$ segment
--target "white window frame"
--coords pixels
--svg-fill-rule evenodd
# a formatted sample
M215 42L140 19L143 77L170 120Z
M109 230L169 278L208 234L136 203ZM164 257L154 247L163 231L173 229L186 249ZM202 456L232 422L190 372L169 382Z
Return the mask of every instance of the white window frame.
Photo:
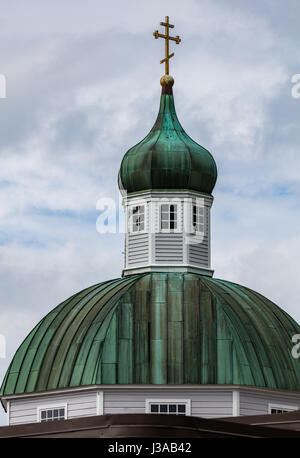
M137 203L129 206L129 229L131 234L136 234L145 233L146 231L146 207L145 203ZM142 213L144 217L144 219L143 223L144 223L144 229L134 230L134 215L133 211L135 207L139 207L139 208L143 207L143 211Z
M290 406L282 404L277 404L269 403L268 406L268 413L271 414L271 411L272 409L285 410L289 412L291 411L295 411L299 409L299 407L294 406Z
M151 404L184 404L186 405L186 409L185 416L191 416L191 399L146 399L146 413L151 413Z
M192 222L192 231L196 234L205 234L205 206L201 206L193 203L192 206L192 216L191 214ZM196 222L194 222L194 209L196 209ZM202 213L201 215L200 213L200 209Z
M68 408L67 410L68 404L66 403L58 403L54 404L50 404L38 406L37 411L37 422L42 422L41 419L41 411L46 410L62 409L63 407L65 410L65 420L68 419Z
M179 217L178 219L180 209L179 207L180 203L176 200L175 202L171 202L169 201L160 203L159 208L159 231L163 233L176 233L180 232L179 227ZM163 213L168 213L168 218L167 222L169 223L168 226L170 227L166 228L162 228L162 224L163 220L162 217L163 209L162 211L163 206L168 206L168 211ZM170 207L172 204L175 208L174 209L174 216L175 214L174 223L175 228L170 228L171 219L170 218Z

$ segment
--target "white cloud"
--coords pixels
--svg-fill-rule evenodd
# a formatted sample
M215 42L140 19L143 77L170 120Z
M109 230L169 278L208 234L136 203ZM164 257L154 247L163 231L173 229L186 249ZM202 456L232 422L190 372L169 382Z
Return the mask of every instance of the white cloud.
M300 322L300 284L298 278L298 274L300 270L299 249L300 251L300 236L283 240L279 243L258 242L252 240L247 244L244 242L239 242L221 247L215 252L214 263L216 270L215 276L218 278L223 278L249 287L257 291L277 304L293 317L296 321Z

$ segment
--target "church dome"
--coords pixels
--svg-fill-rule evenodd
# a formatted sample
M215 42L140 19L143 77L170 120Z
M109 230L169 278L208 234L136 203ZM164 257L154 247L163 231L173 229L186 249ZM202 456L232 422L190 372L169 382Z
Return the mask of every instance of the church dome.
M119 173L119 186L128 193L149 190L169 189L167 190L186 189L211 194L217 180L217 169L215 161L210 152L190 138L183 129L176 114L172 89L173 77L162 79L162 92L159 111L155 124L147 136L140 142L127 151L122 161Z
M246 287L226 281L189 273L149 273L130 276L101 283L90 287L74 295L59 305L41 320L19 347L10 365L1 388L1 396L99 384L231 384L300 391L300 364L291 356L292 336L300 333L300 327L288 314L260 294Z

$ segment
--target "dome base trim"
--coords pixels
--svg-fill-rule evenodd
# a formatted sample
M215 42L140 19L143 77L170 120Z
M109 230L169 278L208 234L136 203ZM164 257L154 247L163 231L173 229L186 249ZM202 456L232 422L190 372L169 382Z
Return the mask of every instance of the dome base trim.
M202 197L208 200L212 206L214 198L212 194L202 192L191 189L177 189L173 188L167 189L148 189L139 191L130 192L126 192L124 189L120 191L124 201L126 200L126 197L138 197L143 196L146 198L153 197L157 197L162 198L171 194L175 194L176 193L179 197L183 196L187 196Z
M160 273L191 273L198 274L210 277L212 277L214 273L214 270L204 267L200 267L188 265L152 265L150 266L146 266L127 268L122 270L122 276L125 277L130 275L134 275L142 273L153 273L151 272Z

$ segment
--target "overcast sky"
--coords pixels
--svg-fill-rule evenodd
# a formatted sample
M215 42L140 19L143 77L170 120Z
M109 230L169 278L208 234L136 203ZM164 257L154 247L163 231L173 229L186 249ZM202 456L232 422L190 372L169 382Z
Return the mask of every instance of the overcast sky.
M0 358L0 377L1 381L15 350L38 320L65 298L94 283L120 276L122 268L124 235L120 234L99 234L96 230L96 203L100 197L118 198L117 175L121 159L127 150L145 136L153 125L158 109L160 90L159 80L164 71L158 60L163 59L163 44L151 35L167 14L183 42L178 46L171 46L176 55L171 61L170 72L175 78L174 94L178 117L189 135L213 153L218 167L218 181L214 191L215 199L212 212L212 264L216 277L241 283L264 294L300 321L300 128L300 100L292 97L292 76L300 73L299 32L300 3L296 0L154 0L110 0L47 0L8 1L0 0L0 73L6 77L6 99L0 99L0 333L6 337L7 358ZM0 424L6 420L2 414Z

